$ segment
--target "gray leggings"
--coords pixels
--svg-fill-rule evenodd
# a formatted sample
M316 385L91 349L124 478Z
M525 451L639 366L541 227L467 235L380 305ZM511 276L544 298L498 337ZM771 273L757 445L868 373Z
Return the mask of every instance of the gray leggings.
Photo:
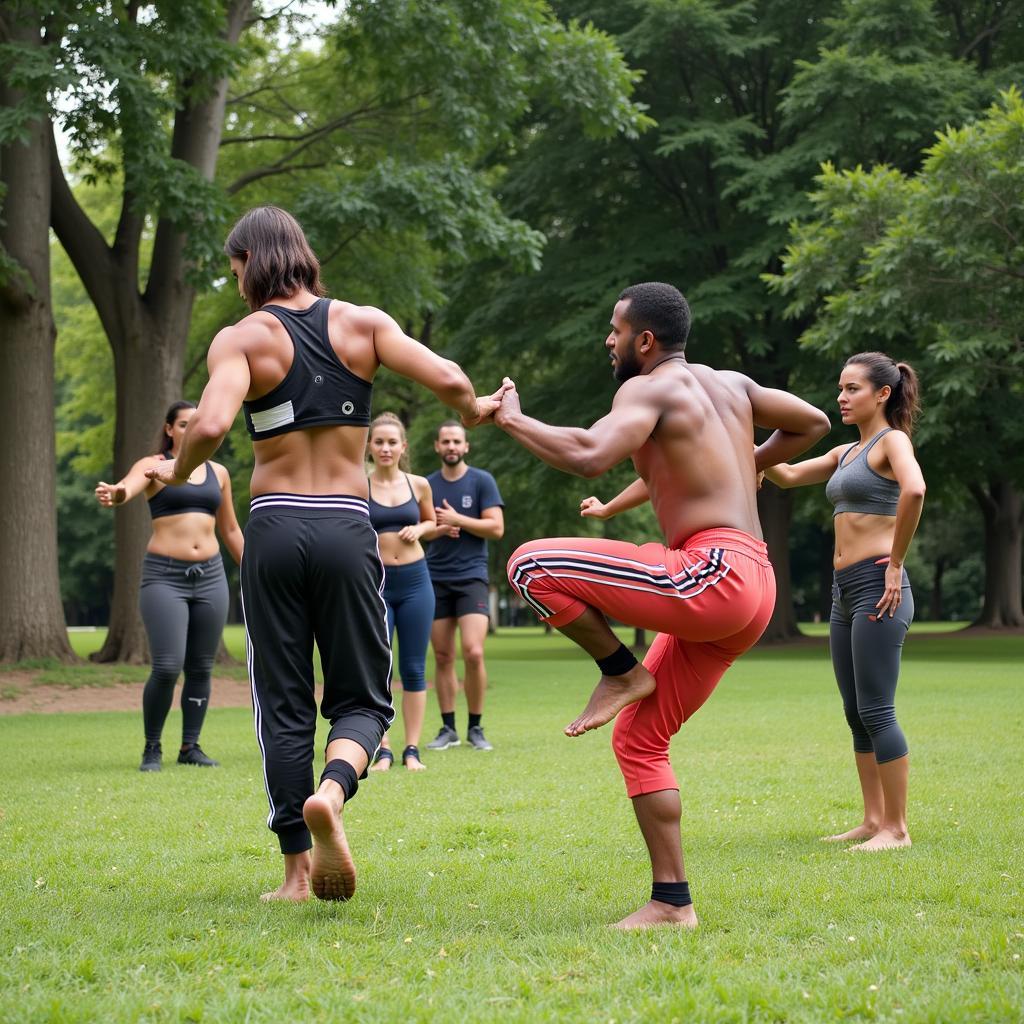
M144 728L147 743L158 743L173 699L174 686L183 669L185 677L181 700L183 719L182 744L197 743L211 693L211 673L228 611L228 588L220 553L203 562L190 562L147 553L144 559L140 598L140 608L148 637L153 667L143 693Z
M876 605L884 590L885 564L876 564L875 559L867 559L835 572L830 627L831 657L847 720L853 735L853 749L859 753L874 752L878 764L904 757L908 752L907 742L896 720L894 702L903 643L914 614L913 597L907 573L903 571L902 600L893 617L878 615Z

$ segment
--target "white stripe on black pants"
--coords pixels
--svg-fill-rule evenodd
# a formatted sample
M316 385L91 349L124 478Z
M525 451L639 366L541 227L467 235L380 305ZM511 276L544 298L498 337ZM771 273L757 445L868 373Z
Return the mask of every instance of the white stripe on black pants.
M360 744L371 758L394 717L390 686L391 656L382 597L383 568L364 499L346 496L306 496L275 494L256 497L246 529L241 581L257 735L263 757L265 782L270 803L269 827L278 835L282 853L298 853L311 848L311 839L302 818L302 806L314 788L313 768L316 715L313 669L313 641L319 648L324 674L323 715L332 723L329 740L348 738Z

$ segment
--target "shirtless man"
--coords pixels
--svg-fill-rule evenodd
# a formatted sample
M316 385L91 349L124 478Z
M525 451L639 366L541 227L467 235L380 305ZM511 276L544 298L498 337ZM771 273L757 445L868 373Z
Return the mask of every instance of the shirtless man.
M294 217L273 206L250 210L232 229L224 248L251 314L214 337L208 356L210 380L184 434L177 458L147 471L151 479L178 486L219 447L243 404L255 455L241 582L255 720L270 808L268 824L278 837L286 871L282 886L263 898L302 901L312 892L321 899L349 899L357 877L340 818L394 716L390 690L391 657L381 590L384 574L369 516L364 464L373 378L382 365L427 387L471 427L493 411L497 400L478 401L463 370L403 334L393 319L378 309L323 298L318 262ZM332 722L320 784L313 794L313 746L316 723L312 653L315 639L325 672L321 713Z
M757 473L811 446L830 429L827 415L785 392L763 388L742 374L688 363L684 353L690 322L689 305L671 284L647 283L625 288L615 306L605 343L619 387L609 413L589 429L550 426L524 415L512 381L505 380L494 422L538 457L558 469L587 478L597 477L630 456L640 477L607 504L591 496L581 502L581 515L602 519L650 500L666 543L631 544L594 538L561 538L533 541L517 549L507 565L510 584L541 618L574 640L595 660L602 675L584 711L564 730L575 737L617 718L612 743L649 853L654 883L650 902L617 924L623 930L662 925L697 926L685 873L680 835L681 803L668 755L670 738L708 698L730 664L757 641L772 616L776 585L756 514ZM626 624L659 632L641 665L610 629L606 615ZM755 451L753 426L775 430Z

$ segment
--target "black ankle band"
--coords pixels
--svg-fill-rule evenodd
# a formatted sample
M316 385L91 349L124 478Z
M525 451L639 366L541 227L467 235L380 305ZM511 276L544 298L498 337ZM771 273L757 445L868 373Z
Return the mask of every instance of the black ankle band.
M689 890L688 882L653 882L651 900L677 907L693 905Z
M594 660L603 675L612 676L624 675L637 665L637 660L632 653L625 645L620 643L618 649L607 657Z
M354 767L346 761L339 759L334 759L327 764L321 776L320 782L330 779L339 784L342 789L346 803L355 795L358 789L358 780Z

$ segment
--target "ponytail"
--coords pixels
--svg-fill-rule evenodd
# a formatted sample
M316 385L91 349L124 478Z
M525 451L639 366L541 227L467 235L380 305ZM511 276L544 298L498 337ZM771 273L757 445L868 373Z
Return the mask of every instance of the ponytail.
M891 392L884 409L886 419L889 425L911 436L920 410L919 384L917 375L911 365L905 362L897 362L881 352L864 352L851 356L846 362L845 366L856 365L864 366L868 378L875 390L889 385Z
M173 425L178 413L183 409L196 409L196 404L186 400L182 400L174 403L170 406L166 414L164 423L165 427ZM165 429L162 428L157 446L160 455L165 455L170 452L173 445L171 438L167 433Z

